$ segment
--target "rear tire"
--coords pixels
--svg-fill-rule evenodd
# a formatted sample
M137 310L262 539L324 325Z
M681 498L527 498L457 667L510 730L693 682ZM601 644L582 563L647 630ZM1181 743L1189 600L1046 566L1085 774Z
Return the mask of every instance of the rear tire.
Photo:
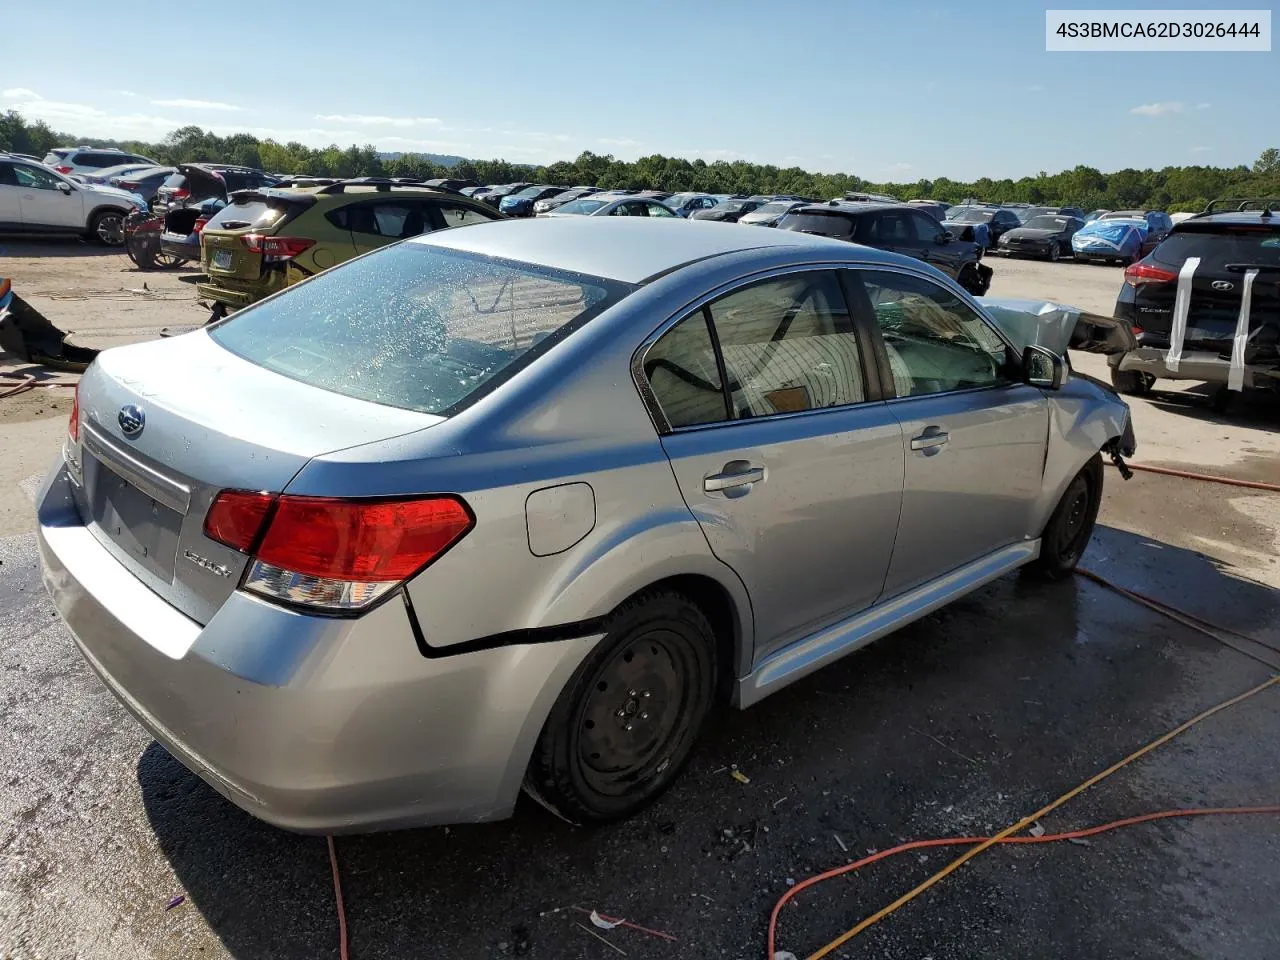
M1149 393L1157 380L1153 375L1137 370L1122 371L1117 368L1113 367L1109 370L1111 382L1116 391L1122 394L1134 396L1140 396Z
M1032 577L1047 581L1057 581L1065 578L1073 572L1091 538L1100 505L1103 483L1103 469L1101 453L1094 455L1071 481L1050 518L1041 536L1041 549L1039 557L1024 569Z
M667 790L687 759L713 701L717 675L717 645L711 625L700 609L681 594L664 591L644 594L628 602L609 618L604 638L579 667L555 703L539 737L524 782L525 791L556 815L574 824L602 823L629 817Z

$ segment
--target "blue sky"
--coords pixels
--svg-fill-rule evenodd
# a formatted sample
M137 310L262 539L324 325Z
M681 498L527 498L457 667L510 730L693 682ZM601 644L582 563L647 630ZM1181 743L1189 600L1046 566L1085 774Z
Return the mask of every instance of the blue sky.
M1046 53L1043 4L1020 2L920 4L825 0L616 3L555 0L539 5L493 0L476 6L377 1L366 19L345 0L315 0L287 14L229 0L214 6L225 27L198 28L191 5L135 0L122 9L125 30L105 26L102 5L72 2L19 5L5 10L5 52L0 64L0 105L80 135L157 139L184 123L322 145L372 142L384 150L416 150L539 163L593 151L630 159L649 153L750 161L858 174L872 180L1024 175L1087 164L1101 168L1252 163L1265 147L1280 145L1280 53ZM191 54L166 45L165 37L192 36Z

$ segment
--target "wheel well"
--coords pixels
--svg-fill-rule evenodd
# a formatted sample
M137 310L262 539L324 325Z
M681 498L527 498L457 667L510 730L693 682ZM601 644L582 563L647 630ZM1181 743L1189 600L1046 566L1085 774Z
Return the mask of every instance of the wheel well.
M638 593L667 590L679 593L698 606L710 623L716 637L718 673L717 698L727 702L737 670L738 654L743 633L741 617L728 591L713 578L696 573L670 577L651 584Z
M92 226L96 218L104 213L111 212L127 216L127 210L121 207L110 204L104 204L92 209L87 219L87 226Z

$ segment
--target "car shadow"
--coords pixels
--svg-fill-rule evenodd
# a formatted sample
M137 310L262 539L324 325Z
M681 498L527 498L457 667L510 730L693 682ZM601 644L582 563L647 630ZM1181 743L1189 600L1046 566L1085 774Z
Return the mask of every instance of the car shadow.
M1238 393L1230 397L1226 409L1215 407L1215 398L1219 390L1218 385L1204 383L1179 391L1161 390L1158 386L1142 397L1152 405L1166 411L1175 412L1210 423L1248 427L1273 432L1280 428L1280 392L1252 390Z
M762 948L765 918L785 883L901 838L942 834L953 806L979 809L989 822L1008 823L1189 715L1187 702L1207 705L1263 669L1206 638L1081 578L1043 585L1015 575L1002 579L743 711L717 714L687 770L661 801L627 822L595 829L573 828L523 801L511 821L337 838L353 957L612 956L579 922L591 908L676 935L679 945L624 929L608 935L632 957L750 956ZM233 957L309 958L336 955L337 924L325 841L272 829L237 810L153 743L138 762L137 777L153 832L193 905ZM1280 610L1277 592L1235 575L1208 557L1113 528L1099 527L1086 558L1092 570L1240 631L1276 631ZM1178 926L1177 903L1160 901L1159 885L1125 883L1125 869L1169 870L1171 854L1155 840L1127 860L1098 860L1036 874L1046 896L1077 903L1081 878L1143 900L1151 931ZM795 911L792 930L827 932L882 905L896 873L865 886L845 885L836 913ZM918 935L925 946L938 930L967 928L975 904L943 898L895 924L896 937ZM1003 922L1041 943L1061 943L1061 914L1018 907ZM1106 952L1112 924L1082 908L1077 944ZM1141 940L1145 957L1165 941Z
M13 235L0 235L0 263L5 258L76 257L93 256L127 256L123 247L109 247L77 236L57 235L44 236L23 234L19 240Z

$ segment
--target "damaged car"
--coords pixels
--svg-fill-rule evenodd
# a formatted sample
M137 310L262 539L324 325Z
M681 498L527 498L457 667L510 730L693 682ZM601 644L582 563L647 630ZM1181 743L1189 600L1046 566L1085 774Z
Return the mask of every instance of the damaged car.
M1072 253L1071 238L1085 225L1082 220L1072 216L1045 214L1030 218L1022 225L1007 231L1000 238L992 252L1008 256L1033 256L1055 261Z
M36 497L43 580L90 667L171 755L251 814L288 829L325 834L508 817L522 789L567 820L585 824L626 818L657 798L679 775L712 708L748 706L1006 573L1066 578L1089 543L1103 490L1102 455L1133 450L1127 406L1110 390L1073 375L1061 354L1039 343L1020 344L957 284L914 258L790 230L692 229L678 218L555 217L428 233L359 257L194 333L104 351L81 379L61 458Z
M1124 394L1148 393L1158 379L1192 380L1218 385L1214 403L1224 405L1241 390L1280 390L1280 198L1216 201L1203 213L1174 225L1171 233L1150 254L1127 268L1114 313L1130 322L1137 338L1134 350L1110 359L1112 383Z

